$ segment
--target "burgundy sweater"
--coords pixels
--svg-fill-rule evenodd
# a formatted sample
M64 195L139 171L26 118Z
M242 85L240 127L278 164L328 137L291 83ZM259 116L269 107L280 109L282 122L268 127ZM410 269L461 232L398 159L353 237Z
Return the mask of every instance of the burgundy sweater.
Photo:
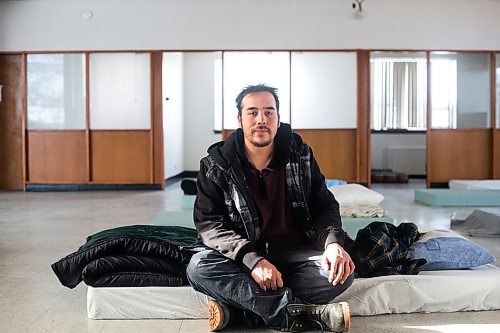
M289 196L286 188L285 169L281 168L277 170L266 168L260 172L247 162L243 168L250 194L255 204L260 216L261 237L258 242L279 245L295 245L304 244L305 241L293 220L293 213Z

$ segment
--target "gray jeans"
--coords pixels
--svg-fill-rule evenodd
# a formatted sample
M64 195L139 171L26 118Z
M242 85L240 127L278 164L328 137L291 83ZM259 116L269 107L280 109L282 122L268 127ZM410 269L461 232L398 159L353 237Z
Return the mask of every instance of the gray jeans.
M206 250L195 254L192 258L187 269L188 280L194 289L237 309L250 311L260 316L268 327L276 329L285 328L286 310L286 305L299 302L317 304L325 304L331 302L351 285L353 281L353 274L342 284L334 286L328 282L328 274L321 267L321 256L323 252L307 249L290 249L279 247L270 250L265 256L282 274L284 287L275 291L271 290L263 291L252 278L248 269L214 250Z

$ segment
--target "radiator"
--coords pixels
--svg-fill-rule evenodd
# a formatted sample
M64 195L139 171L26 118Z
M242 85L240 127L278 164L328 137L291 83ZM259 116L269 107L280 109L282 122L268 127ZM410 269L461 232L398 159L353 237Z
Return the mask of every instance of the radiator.
M388 149L388 162L389 168L396 172L404 172L410 175L425 175L426 173L425 167L426 161L426 148L422 146L389 146Z

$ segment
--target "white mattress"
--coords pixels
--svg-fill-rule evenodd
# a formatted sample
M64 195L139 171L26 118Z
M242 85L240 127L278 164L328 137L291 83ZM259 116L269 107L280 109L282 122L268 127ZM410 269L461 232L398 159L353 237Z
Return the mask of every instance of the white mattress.
M448 185L450 189L461 190L500 190L500 180L450 180Z
M107 288L94 288L89 286L87 294L87 306L88 318L93 319L187 319L208 318L208 296L197 292L189 286L175 287L129 287Z
M397 275L360 279L356 279L351 287L334 301L347 301L350 306L351 315L372 315L392 313L407 313L424 311L433 312L446 312L500 309L500 269L492 265L487 265L471 270L422 272L418 275ZM88 317L94 319L190 319L207 318L207 309L208 297L195 291L190 287L146 287L100 288L88 287L87 301Z

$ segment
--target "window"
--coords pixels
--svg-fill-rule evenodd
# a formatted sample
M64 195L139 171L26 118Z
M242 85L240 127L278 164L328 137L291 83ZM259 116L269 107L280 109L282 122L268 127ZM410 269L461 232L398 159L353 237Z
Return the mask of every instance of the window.
M224 52L222 59L216 59L214 63L214 126L215 130L237 129L237 109L235 103L235 98L244 86L262 83L277 88L280 104L280 121L288 123L293 122L292 127L299 129L324 128L356 128L357 112L357 74L356 52ZM290 89L293 93L293 99L290 95Z
M464 128L490 128L490 108L491 62L489 53L467 52L431 52L431 102L432 128L443 128L447 129Z
M456 128L457 121L456 117L457 109L457 64L455 59L431 59L431 77L432 115L432 128Z
M422 130L426 128L427 97L427 67L425 53L408 54L404 53L396 53L374 52L371 58L371 103L372 107L371 118L371 128L377 130L405 129L406 130Z
M27 82L28 86L27 93L27 121L28 129L44 129L48 130L59 129L86 129L85 106L86 93L85 88L85 56L81 54L30 54L27 58Z
M355 52L291 52L291 87L292 95L291 116L294 128L303 129L349 128L357 128L357 65Z
M290 122L290 69L289 52L225 52L223 58L223 78L224 82L223 87L223 129L233 129L237 128L237 116L238 112L235 103L235 99L239 92L246 86L262 83L277 88L280 104L280 108L279 112L281 121L286 122Z
M151 114L150 99L151 95L150 84L150 59L148 53L99 53L90 55L90 129L151 129Z

